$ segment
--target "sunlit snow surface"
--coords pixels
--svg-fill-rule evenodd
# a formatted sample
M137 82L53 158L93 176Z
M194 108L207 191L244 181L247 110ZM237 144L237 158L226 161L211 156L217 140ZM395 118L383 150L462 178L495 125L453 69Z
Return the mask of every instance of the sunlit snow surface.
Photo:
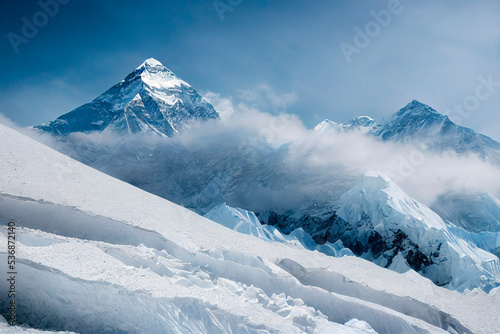
M334 257L239 233L162 199L82 165L0 124L0 178L1 245L6 245L7 221L14 220L18 223L17 302L20 322L33 328L81 332L136 333L368 333L443 333L447 331L464 333L490 333L500 331L498 288L487 294L478 290L463 294L437 287L413 271L399 274L353 256ZM7 280L0 278L0 308L5 311ZM0 263L6 263L6 249L2 248Z

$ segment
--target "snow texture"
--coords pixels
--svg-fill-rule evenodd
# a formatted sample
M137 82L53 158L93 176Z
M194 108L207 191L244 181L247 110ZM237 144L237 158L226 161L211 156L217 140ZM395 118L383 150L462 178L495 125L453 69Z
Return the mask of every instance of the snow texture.
M80 332L211 333L488 333L500 331L499 312L492 312L500 303L498 288L487 294L478 290L463 294L438 287L412 270L399 274L353 256L334 257L290 246L286 243L267 241L229 229L179 206L87 167L0 124L0 231L1 245L6 245L7 221L16 221L18 226L18 314L21 323L37 329ZM0 278L0 307L4 311L7 281ZM0 254L0 263L6 263L6 251L4 247Z

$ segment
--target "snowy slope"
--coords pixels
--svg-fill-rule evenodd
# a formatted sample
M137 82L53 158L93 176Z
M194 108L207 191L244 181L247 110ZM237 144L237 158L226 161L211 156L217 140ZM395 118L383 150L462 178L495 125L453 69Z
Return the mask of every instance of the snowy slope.
M293 248L282 243L268 242L232 230L199 216L192 212L76 162L0 124L0 216L2 245L6 244L6 223L11 220L18 221L18 287L19 319L28 325L39 328L83 332L164 332L207 333L229 332L262 333L364 333L371 327L379 333L443 333L447 330L462 333L490 333L500 331L498 313L490 311L500 304L498 288L487 294L480 291L462 294L437 287L411 270L402 275L382 268L362 259L350 256L335 258L320 253ZM5 298L6 280L0 279L1 298ZM6 263L6 252L2 249L0 263Z
M210 104L198 94L196 90L187 83L179 78L172 72L155 59L149 58L122 81L114 86L91 102L84 105L58 118L54 121L36 126L40 129L57 134L67 134L75 132L83 132L102 131L120 134L132 133L156 134L162 136L171 136L185 128L193 121L202 121L217 118L218 114Z
M174 141L179 137L162 139L158 144L124 137L125 143L120 142L118 147L93 147L89 145L68 146L67 154L81 153L79 159L96 168L148 191L204 214L214 206L225 201L244 210L221 206L213 220L238 231L277 241L276 233L289 234L309 250L317 249L327 254L336 256L341 248L333 245L344 244L357 254L378 264L399 271L405 270L409 266L436 283L461 291L478 287L488 290L497 285L498 273L496 235L470 235L456 229L442 231L433 235L435 243L429 245L419 239L419 234L403 233L398 224L401 217L408 218L407 212L396 207L397 215L391 215L392 221L382 225L387 230L376 230L371 223L359 220L344 221L338 214L342 194L349 190L364 173L351 172L348 168L325 164L322 168L321 157L328 157L330 149L349 143L349 135L356 142L356 131L369 135L377 127L369 117L361 117L342 124L325 121L302 140L276 149L264 145L252 146L250 152L236 140L204 141L191 147ZM468 200L447 210L455 215L442 216L459 226L475 226L477 231L483 231L484 226L493 226L498 207L495 201L489 206L481 197L475 206ZM340 131L347 137L337 142L334 133ZM385 207L383 197L373 196L380 206ZM421 113L437 113L422 106ZM399 201L414 201L405 194ZM451 261L457 261L456 270L451 270ZM288 162L290 156L304 163ZM370 139L381 147L388 144ZM467 273L462 269L473 263ZM466 209L475 215L462 214ZM258 221L271 225L264 228ZM343 160L341 156L336 158L341 165ZM447 248L450 239L454 247ZM233 215L239 216L237 220L230 219ZM455 221L455 217L461 217L462 221ZM435 220L433 213L428 220ZM409 115L407 110L401 115ZM357 154L354 146L352 153Z
M320 123L313 129L316 134L318 133L332 131L346 132L353 131L359 131L366 134L370 133L373 129L376 123L371 117L365 116L361 116L347 122L342 123L338 123L328 120L328 119Z

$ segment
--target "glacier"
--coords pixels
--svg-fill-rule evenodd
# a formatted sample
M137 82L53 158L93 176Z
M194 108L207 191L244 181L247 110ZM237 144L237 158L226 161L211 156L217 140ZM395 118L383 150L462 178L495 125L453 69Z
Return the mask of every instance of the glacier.
M363 181L342 196L340 207L336 214L346 223L332 228L333 239L340 238L352 250L359 255L385 267L390 267L395 257L400 254L408 265L437 284L461 291L479 286L488 291L500 285L500 261L497 256L488 252L454 233L440 217L427 207L408 196L388 178L382 174L368 171Z

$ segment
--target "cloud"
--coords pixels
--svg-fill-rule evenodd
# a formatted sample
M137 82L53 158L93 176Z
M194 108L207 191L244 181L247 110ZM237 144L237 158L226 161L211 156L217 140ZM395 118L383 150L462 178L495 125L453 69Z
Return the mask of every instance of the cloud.
M2 124L7 126L11 128L18 128L18 125L16 124L9 118L0 112L0 124Z
M474 192L489 192L495 196L500 196L500 169L473 155L460 155L453 153L430 153L415 145L387 142L356 132L340 133L336 131L308 130L297 116L283 112L275 114L262 111L257 105L239 102L212 92L205 92L204 96L221 113L221 119L191 124L190 129L169 139L146 135L117 136L111 133L72 134L63 140L25 128L20 128L0 114L0 122L17 129L41 142L107 173L188 207L202 207L216 200L226 200L231 205L253 210L302 208L320 203L333 203L369 170L381 172L387 175L412 197L430 206L438 195L455 190Z
M417 145L395 142L383 142L375 138L367 136L359 132L340 133L335 131L324 133L312 131L304 140L291 144L289 151L289 158L295 168L304 170L316 177L323 175L340 179L352 172L357 172L359 176L370 170L381 172L389 176L391 180L403 188L408 194L426 205L432 205L439 195L453 191L472 192L488 192L496 196L500 196L500 168L485 161L474 154L458 154L454 152L427 152Z
M220 94L208 91L209 92L203 92L202 95L208 102L212 104L217 112L218 112L221 119L226 119L235 113L235 108L231 99L222 97L221 98Z
M246 134L247 137L252 136L264 140L269 144L280 145L295 140L304 136L307 130L297 115L290 114L283 111L272 114L268 112L261 111L258 105L254 104L250 105L242 102L235 104L232 97L226 98L212 92L206 92L202 94L214 107L219 113L221 117L221 125L217 122L210 122L202 127L205 132L211 131L215 135L221 135L226 131L235 131ZM276 98L273 103L283 102L287 98L281 99ZM180 136L191 137L190 133L187 132Z
M260 83L252 89L243 90L239 90L239 97L244 101L255 104L260 108L265 110L269 109L273 110L278 109L281 111L285 111L287 107L293 104L297 101L297 95L294 91L281 94L275 92L274 88L265 83Z

